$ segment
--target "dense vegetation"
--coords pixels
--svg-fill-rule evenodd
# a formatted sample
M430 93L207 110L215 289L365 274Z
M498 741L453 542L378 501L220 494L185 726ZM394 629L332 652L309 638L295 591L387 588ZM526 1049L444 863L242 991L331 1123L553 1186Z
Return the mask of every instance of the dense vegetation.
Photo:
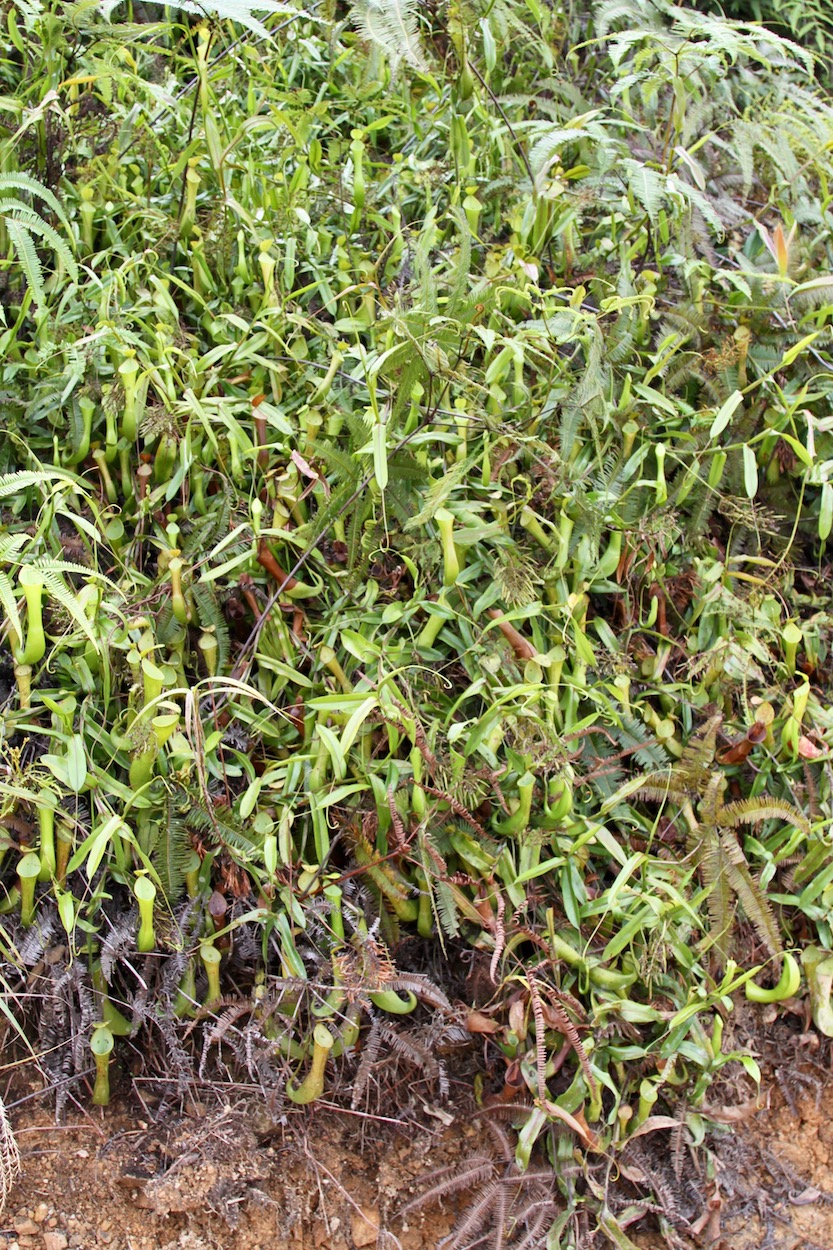
M197 1072L258 1082L280 1108L337 1087L357 1106L375 1108L396 1067L441 1097L449 1048L470 1034L482 1041L474 1090L512 1164L504 1187L452 1243L462 1248L491 1220L519 1245L574 1248L594 1230L627 1247L626 1227L651 1205L674 1245L687 1217L649 1166L623 1208L607 1183L636 1141L681 1145L704 1142L711 1087L726 1066L760 1078L734 1019L808 994L817 1027L832 1035L831 650L828 543L833 525L833 105L810 53L769 30L659 0L585 4L359 1L352 7L227 1L217 13L22 0L1 9L8 37L0 61L0 335L0 593L4 695L0 784L0 950L7 1037L24 1036L59 1102L85 1078L102 1104L128 1036L158 1079L184 1091ZM534 1152L556 1164L552 1184L520 1182Z

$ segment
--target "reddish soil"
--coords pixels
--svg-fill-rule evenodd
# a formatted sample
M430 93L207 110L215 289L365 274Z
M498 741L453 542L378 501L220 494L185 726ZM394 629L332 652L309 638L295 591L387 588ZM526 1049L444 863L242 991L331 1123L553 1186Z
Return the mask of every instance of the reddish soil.
M377 1246L387 1250L433 1250L452 1229L457 1208L453 1199L404 1220L396 1213L419 1188L420 1178L439 1165L463 1160L477 1145L477 1131L469 1117L428 1106L421 1125L396 1118L395 1109L387 1120L318 1106L276 1124L263 1100L238 1091L232 1105L189 1103L154 1115L118 1106L102 1111L71 1103L64 1124L57 1125L39 1095L11 1107L10 1115L22 1153L23 1173L0 1220L0 1250L346 1250ZM703 1187L710 1195L714 1216L692 1236L677 1231L678 1242L666 1242L658 1232L627 1230L638 1250L696 1246L717 1250L831 1250L833 1246L833 1084L808 1086L791 1109L774 1077L768 1106L718 1139L703 1173ZM603 1241L595 1240L591 1250L602 1250Z

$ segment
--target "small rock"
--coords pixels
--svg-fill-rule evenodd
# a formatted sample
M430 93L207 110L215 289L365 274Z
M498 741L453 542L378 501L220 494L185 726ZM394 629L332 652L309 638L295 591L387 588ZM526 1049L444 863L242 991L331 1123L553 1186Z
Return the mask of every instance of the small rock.
M31 1218L25 1217L16 1217L13 1222L14 1229L18 1236L30 1236L37 1235L40 1231L39 1226Z
M43 1244L44 1250L67 1250L68 1240L65 1234L61 1232L50 1231L43 1235Z
M376 1245L380 1226L380 1218L379 1209L374 1206L362 1206L359 1211L353 1211L351 1218L351 1232L354 1244L359 1249Z
M35 1223L41 1224L46 1220L49 1212L49 1208L45 1203L41 1202L35 1207L32 1217Z

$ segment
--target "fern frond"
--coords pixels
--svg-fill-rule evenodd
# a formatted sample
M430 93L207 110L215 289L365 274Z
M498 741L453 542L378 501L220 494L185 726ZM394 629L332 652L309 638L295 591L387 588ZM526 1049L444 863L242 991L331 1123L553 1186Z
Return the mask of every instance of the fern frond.
M642 162L627 157L622 164L627 173L628 188L633 196L642 205L653 225L656 221L666 195L665 180L662 175Z
M65 266L74 282L78 281L78 266L65 240L30 207L13 200L10 205L0 198L0 208L8 210L3 214L7 225L13 221L19 224L31 233L39 236L51 246ZM8 207L14 208L14 216L9 216Z
M659 742L651 738L645 727L633 717L624 715L617 735L620 741L622 749L632 753L641 767L656 770L664 770L668 762L668 754Z
M369 1082L372 1071L378 1060L381 1047L381 1030L378 1018L374 1018L367 1036L364 1040L360 1061L354 1077L351 1104L352 1110L357 1110Z
M754 927L770 955L777 957L783 954L783 947L777 923L769 904L751 873L742 849L731 831L723 831L720 836L720 844L724 859L725 870L728 881L738 898L747 918Z
M358 0L352 11L353 19L363 37L381 49L389 59L394 74L403 60L414 69L427 72L429 67L420 38L418 28L417 8L415 0Z
M60 202L53 192L37 179L25 173L17 171L0 173L0 197L3 197L7 191L25 191L43 200L61 221L64 225L69 226L68 220ZM5 201L0 198L0 214Z
M5 572L0 571L0 605L10 626L20 640L23 636L23 630L11 581Z
M2 1101L0 1099L0 1214L4 1209L6 1200L20 1173L21 1167L19 1150Z
M83 632L98 651L101 646L101 639L96 636L85 613L79 605L76 595L70 591L59 575L53 568L39 562L35 565L50 595L65 609L79 629ZM83 567L83 572L89 576L90 570Z
M457 938L460 932L458 910L453 892L447 884L438 880L434 885L433 908L439 930L450 938Z
M558 1000L557 994L549 985L538 986L549 999L549 1010L555 1019L555 1026L569 1041L575 1053L583 1072L589 1088L594 1097L597 1097L598 1086L577 1027L569 1017L564 1007Z
M69 485L76 489L84 484L67 473L53 468L48 470L22 470L0 476L0 497L15 494L33 485L54 485L59 483L65 486Z
M700 873L707 891L707 901L710 923L709 938L724 963L729 956L728 939L734 925L733 891L726 868L726 858L719 839L706 834L699 848L698 863Z
M5 223L7 231L14 247L15 253L22 269L28 286L32 292L32 296L38 308L42 309L46 304L43 271L31 235L26 227L15 219L9 218Z
M234 21L262 38L271 38L269 30L253 14L258 13L297 15L297 10L288 6L279 4L272 0L257 0L252 5L245 0L206 0L205 4L192 0L181 0L177 7L186 12L204 18L207 13L214 13L222 19ZM101 0L99 7L104 17L108 19L120 0Z
M452 1010L451 1004L443 992L425 974L398 972L394 978L386 983L386 987L401 992L411 992L421 1001L438 1010L451 1014Z
M380 1024L380 1034L394 1052L442 1087L444 1083L442 1065L432 1052L429 1047L424 1045L412 1034L406 1033L381 1019Z
M441 1197L481 1186L494 1175L494 1161L486 1154L474 1156L464 1161L463 1167L459 1162L441 1168L422 1177L421 1180L429 1183L429 1188L400 1208L400 1214L405 1215L437 1201Z
M170 800L167 804L168 819L160 823L159 836L151 857L165 896L170 904L181 895L191 850L191 843L184 822L172 814Z
M433 519L438 509L442 507L453 491L464 480L479 461L480 453L472 453L463 461L456 464L445 474L431 485L426 494L423 506L408 522L406 529L412 531L420 528Z
M213 628L218 645L217 667L220 672L225 671L228 659L230 642L228 627L218 601L213 585L209 583L195 582L190 589L197 611L200 626L204 629L209 627Z
M722 717L718 715L713 717L695 734L690 738L685 747L675 770L696 786L704 788L707 780L708 770L713 763L716 751L717 730L722 722Z
M452 270L448 277L448 295L445 314L450 317L456 316L468 293L470 282L472 234L465 213L459 208L449 211L458 225L459 246Z
M763 796L734 802L721 807L719 815L721 824L734 828L743 824L758 824L770 819L778 819L794 825L808 835L810 834L810 824L802 814L790 803Z

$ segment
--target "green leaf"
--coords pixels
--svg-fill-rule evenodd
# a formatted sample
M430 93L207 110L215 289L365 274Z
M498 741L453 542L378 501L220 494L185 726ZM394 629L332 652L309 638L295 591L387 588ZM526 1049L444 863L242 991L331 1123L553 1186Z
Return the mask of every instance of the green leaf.
M339 739L331 728L317 723L315 733L324 744L332 761L334 774L337 780L343 780L346 775L347 769L346 759L341 749Z
M722 405L715 416L709 431L709 441L717 438L728 426L738 406L742 403L743 395L741 391L735 390Z
M388 486L387 426L381 422L376 422L373 427L372 434L372 449L375 478L380 490L384 491Z
M754 499L757 493L758 487L758 472L757 461L754 449L745 443L743 447L744 481L744 485L747 497L750 499Z
M340 747L342 755L346 757L362 725L371 711L379 705L376 695L369 695L351 715L342 733Z
M76 794L80 793L83 788L87 778L87 769L84 740L80 734L74 734L67 742L65 761L66 765L67 783Z
M816 331L807 335L785 352L773 371L778 372L786 368L796 360L804 351L808 347L819 337L821 331Z
M813 458L808 450L800 440L789 434L783 431L779 431L779 437L789 445L803 465L809 468L813 466Z

